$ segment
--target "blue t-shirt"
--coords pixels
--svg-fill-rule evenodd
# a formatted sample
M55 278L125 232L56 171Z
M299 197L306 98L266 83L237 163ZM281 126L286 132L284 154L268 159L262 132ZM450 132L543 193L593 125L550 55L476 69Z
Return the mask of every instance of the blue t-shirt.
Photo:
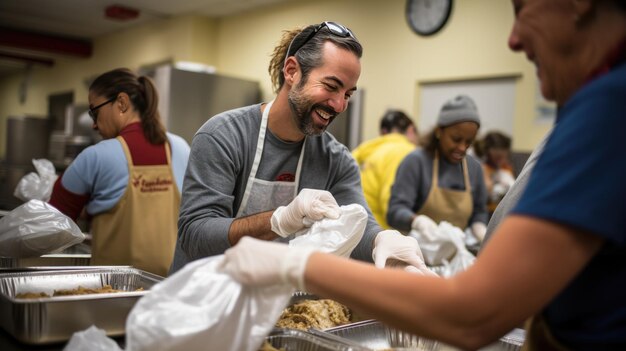
M605 243L599 252L565 289L543 310L543 315L556 338L568 347L578 350L626 350L626 164L622 155L626 139L626 64L622 64L605 75L587 84L566 103L559 112L556 126L534 170L526 190L513 212L564 224L587 231L604 239Z
M128 185L129 172L128 167L128 162L121 144L117 139L106 139L82 151L63 174L62 183L67 190L79 195L90 194L90 199L85 208L90 215L95 215L109 210L115 206L124 194ZM177 187L181 192L184 175L186 169L190 148L186 141L181 137L168 132L167 136L171 147L171 163Z

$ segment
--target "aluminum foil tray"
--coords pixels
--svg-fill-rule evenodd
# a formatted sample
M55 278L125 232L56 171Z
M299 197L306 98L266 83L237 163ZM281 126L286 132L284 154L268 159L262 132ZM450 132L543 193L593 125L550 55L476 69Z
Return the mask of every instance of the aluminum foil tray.
M381 323L375 320L367 320L360 322L328 329L323 331L323 333L328 333L353 342L368 348L375 350L399 350L440 351L459 350L457 349L436 341L416 336L388 327ZM525 331L522 329L514 329L497 342L480 349L482 351L519 351L525 339Z
M86 269L40 271L20 273L0 273L0 326L21 342L32 344L42 344L69 340L74 332L84 330L93 325L106 331L109 336L124 336L126 317L139 298L148 293L150 288L164 278L135 268L101 267L93 267ZM126 292L98 294L46 297L31 299L15 299L16 294L27 292L42 292L52 295L54 290L65 289L76 289L79 285L88 288L99 288L108 284L114 288ZM134 291L142 287L143 291Z
M3 270L17 268L34 267L73 266L89 266L91 258L91 247L84 243L80 243L66 249L59 253L43 255L39 257L20 258L2 257L0 255L0 270Z
M12 268L33 267L46 266L44 267L55 266L89 266L91 257L91 254L50 254L38 257L24 258L18 258L0 257L0 268Z
M323 331L350 340L368 348L376 350L381 349L394 349L398 348L418 350L423 351L438 350L439 342L423 338L400 331L386 326L380 322L375 320L367 320L329 329Z
M504 336L497 342L480 349L480 351L520 351L525 340L525 329L516 328Z
M334 342L325 338L319 337L303 331L290 329L285 329L275 328L265 340L275 348L286 351L363 351L364 349L347 345L339 342Z

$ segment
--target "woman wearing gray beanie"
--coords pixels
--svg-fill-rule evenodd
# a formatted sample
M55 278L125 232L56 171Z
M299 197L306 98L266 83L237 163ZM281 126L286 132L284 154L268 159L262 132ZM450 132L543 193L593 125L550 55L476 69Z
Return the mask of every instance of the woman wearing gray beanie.
M436 126L423 140L421 149L417 149L406 156L398 168L389 203L387 221L394 228L404 231L416 230L421 231L432 229L437 222L446 221L462 229L470 228L473 235L480 242L484 237L488 215L486 207L487 193L480 162L474 158L466 155L467 149L472 145L480 126L480 120L475 103L469 96L459 95L445 102L440 111Z

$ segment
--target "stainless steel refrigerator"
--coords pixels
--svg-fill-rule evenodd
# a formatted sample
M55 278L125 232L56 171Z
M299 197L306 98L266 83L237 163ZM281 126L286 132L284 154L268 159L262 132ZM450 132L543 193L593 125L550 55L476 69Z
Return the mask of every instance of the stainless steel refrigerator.
M258 82L211 73L190 71L179 69L171 65L163 65L146 71L144 74L151 77L154 81L159 92L159 110L166 126L169 131L182 137L190 143L197 130L211 117L224 111L257 103L261 101L260 87Z

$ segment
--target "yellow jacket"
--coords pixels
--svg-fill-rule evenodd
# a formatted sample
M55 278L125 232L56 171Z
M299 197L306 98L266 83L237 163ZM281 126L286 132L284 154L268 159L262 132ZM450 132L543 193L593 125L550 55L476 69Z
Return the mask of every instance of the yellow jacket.
M390 133L365 142L358 146L352 153L360 168L362 186L365 198L377 222L385 229L389 229L386 218L391 189L393 184L398 166L407 154L414 150L417 147L407 139L403 134L395 133Z

